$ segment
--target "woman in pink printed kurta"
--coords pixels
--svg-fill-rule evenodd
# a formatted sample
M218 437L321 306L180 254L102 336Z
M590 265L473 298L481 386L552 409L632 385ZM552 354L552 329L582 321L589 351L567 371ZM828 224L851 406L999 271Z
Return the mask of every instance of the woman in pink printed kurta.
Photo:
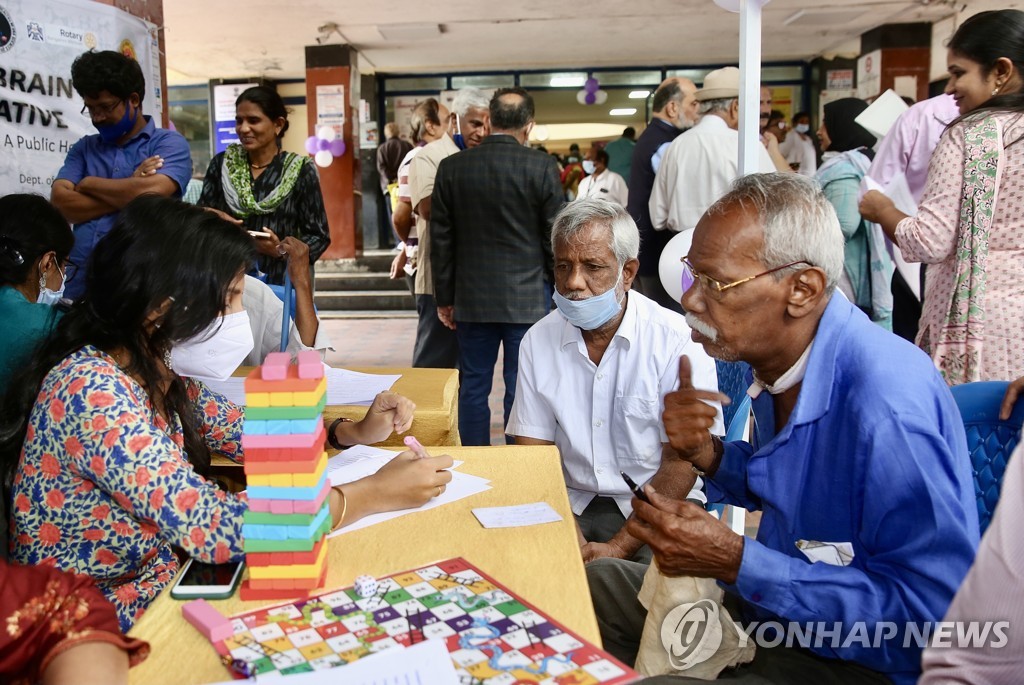
M1005 167L1002 171L988 243L985 290L982 295L985 320L983 348L977 380L1006 380L1024 375L1024 213L1024 144L1004 147ZM945 133L933 154L926 188L917 216L901 220L895 230L896 241L906 259L928 264L918 340L928 335L934 341L945 317L957 275L956 260L957 237L960 225L961 193L966 152L964 135L965 124L959 123ZM1016 113L1000 113L993 118L1001 128L1004 144L1024 137L1024 117Z
M866 192L859 209L866 219L877 222L899 246L906 260L928 263L922 315L917 343L930 354L949 385L983 380L1016 378L1024 374L1024 189L1024 48L1024 12L1012 9L978 13L963 22L949 42L949 80L945 92L952 94L962 115L942 136L931 158L927 183L916 217L907 217L878 191Z

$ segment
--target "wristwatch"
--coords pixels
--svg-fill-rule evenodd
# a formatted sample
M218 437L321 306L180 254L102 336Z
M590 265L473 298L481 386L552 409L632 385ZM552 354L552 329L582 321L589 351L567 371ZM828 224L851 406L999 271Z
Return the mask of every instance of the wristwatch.
M344 445L339 442L336 436L336 428L342 423L354 422L353 420L345 417L340 417L332 422L327 433L327 440L331 447L338 450L344 450L353 446L351 445Z

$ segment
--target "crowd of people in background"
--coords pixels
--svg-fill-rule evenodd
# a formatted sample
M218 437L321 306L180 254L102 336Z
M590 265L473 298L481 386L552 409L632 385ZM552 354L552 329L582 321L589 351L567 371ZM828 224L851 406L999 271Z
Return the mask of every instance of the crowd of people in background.
M1024 228L1018 212L1024 163L1024 12L1000 9L964 20L950 41L946 93L911 106L881 141L856 121L869 103L853 97L827 102L815 132L809 111L781 112L770 88L760 88L757 172L741 177L738 162L741 92L737 67L714 69L701 82L669 77L651 94L651 119L644 128L555 153L529 143L537 118L532 94L519 87L459 90L449 104L427 97L412 112L409 132L390 122L376 157L381 197L399 245L390 276L406 279L418 311L413 366L459 369L458 430L464 445L490 445L489 396L499 353L503 354L503 422L509 444L557 446L605 646L628 664L640 658L651 597L640 591L650 577L712 579L704 598L734 621L826 623L844 636L855 624L908 626L1002 616L1024 620L1021 542L1012 532L1024 493L1024 456L1015 454L994 523L982 540L964 429L949 387L982 380L1011 380L1007 408L1024 386ZM240 461L243 410L206 387L283 345L290 351L330 348L314 306L314 267L331 242L323 191L312 159L283 149L289 111L273 87L251 86L235 101L237 142L212 158L193 206L181 201L193 174L187 142L143 113L145 82L137 62L119 53L89 51L72 68L74 86L98 131L72 146L47 198L27 194L0 197L0 508L0 618L0 674L29 682L71 682L68 673L122 682L149 645L123 637L189 557L216 564L242 558L244 499L209 478L212 452ZM1024 641L1014 630L1006 646L923 650L902 637L888 643L765 647L718 670L736 682L913 683L970 682L1019 680ZM336 528L370 514L419 506L444 492L453 460L404 452L374 475L331 489L329 511ZM334 448L373 443L410 429L414 407L407 398L384 391L359 422L333 421L326 438ZM704 509L709 500L763 512L756 538L743 537ZM727 440L724 408L745 396L751 406L750 438ZM917 207L898 206L884 192L894 177L903 177ZM719 380L723 372L741 372L744 389L730 397ZM662 253L680 237L687 246L666 270ZM618 474L645 484L640 498Z

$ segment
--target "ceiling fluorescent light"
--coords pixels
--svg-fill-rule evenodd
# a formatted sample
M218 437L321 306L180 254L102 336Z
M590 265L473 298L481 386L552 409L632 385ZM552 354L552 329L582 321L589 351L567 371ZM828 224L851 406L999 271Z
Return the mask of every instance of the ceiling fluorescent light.
M433 23L405 23L403 24L385 24L376 26L377 31L388 41L408 41L421 40L439 37L442 33L440 25Z
M637 112L637 108L615 108L610 110L609 114L612 116L624 116L633 115Z
M807 13L807 9L801 9L796 12L788 17L782 22L785 27L803 17Z
M650 90L636 90L630 92L628 96L629 99L643 99L647 98L650 94Z
M583 77L575 76L569 76L567 77L552 77L549 82L550 87L581 87L585 84L585 80Z

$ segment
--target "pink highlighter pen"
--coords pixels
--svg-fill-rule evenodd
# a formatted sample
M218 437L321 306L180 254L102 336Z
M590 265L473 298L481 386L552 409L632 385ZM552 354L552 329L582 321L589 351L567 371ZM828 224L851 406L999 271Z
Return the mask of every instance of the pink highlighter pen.
M415 437L410 435L404 438L404 444L414 452L418 458L427 458L429 456L425 449Z

